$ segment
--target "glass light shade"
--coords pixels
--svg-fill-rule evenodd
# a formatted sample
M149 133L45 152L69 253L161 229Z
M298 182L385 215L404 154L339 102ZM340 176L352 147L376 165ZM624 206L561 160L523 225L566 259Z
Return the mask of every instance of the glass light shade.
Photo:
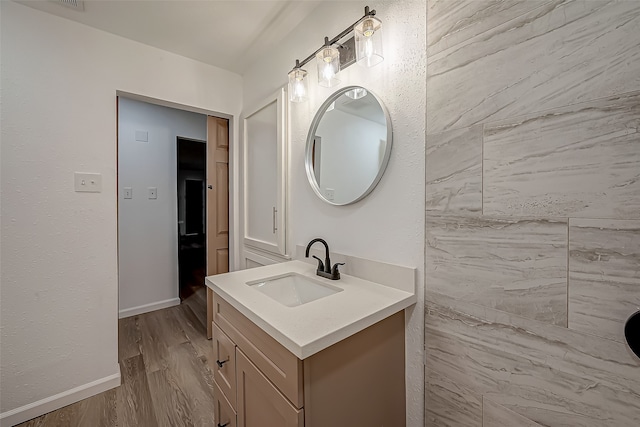
M332 87L340 83L336 76L340 70L339 52L337 48L330 46L325 46L316 56L318 72L318 85L325 87Z
M382 62L384 58L383 54L382 31L382 22L373 16L366 16L354 26L356 50L356 60L358 64L367 67L372 67Z
M307 78L306 80L307 73L304 69L297 68L288 73L289 81L288 85L289 99L292 102L303 102L307 100L308 89L307 86Z
M345 92L345 95L350 98L354 100L360 99L366 96L369 93L363 88L359 87Z

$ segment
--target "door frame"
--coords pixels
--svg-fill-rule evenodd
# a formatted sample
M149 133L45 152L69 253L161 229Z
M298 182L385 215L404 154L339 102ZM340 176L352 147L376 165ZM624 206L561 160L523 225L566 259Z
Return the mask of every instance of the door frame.
M205 237L205 274L206 272L206 232L207 234L206 224L207 220L206 215L206 205L207 197L206 184L207 162L206 156L207 144L206 140L197 139L180 136L176 136L176 168L177 188L177 196L178 200L176 205L178 210L177 214L178 224L177 230L178 234L178 294L182 303L181 280L181 239L180 228L180 194L180 145L181 141L198 143L202 144L205 152L205 159L203 173L203 179L199 181L202 182L203 200L205 204L205 213L203 219L202 230ZM189 236L194 235L186 233L187 224L186 223L186 205L184 218L185 236ZM185 188L185 201L186 199L186 186ZM193 179L185 179L185 181L189 181Z
M117 252L119 252L119 223L118 218L120 194L118 174L119 120L118 101L120 97L175 109L202 114L208 116L213 116L229 120L229 271L239 270L240 262L240 234L239 230L240 218L240 210L239 205L240 201L239 176L240 167L238 129L238 117L231 114L201 108L137 94L125 91L116 90L115 99L116 143L116 160L115 164L116 180L116 230ZM120 289L119 276L119 253L116 259L118 283L118 309L116 315L119 319L119 293ZM179 283L175 284L179 293Z

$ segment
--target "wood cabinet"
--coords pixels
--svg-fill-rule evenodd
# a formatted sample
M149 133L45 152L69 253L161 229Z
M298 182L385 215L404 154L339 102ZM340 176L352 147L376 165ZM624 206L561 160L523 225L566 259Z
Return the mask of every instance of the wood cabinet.
M219 296L212 292L213 300L212 324L214 353L220 363L214 363L216 411L215 418L217 426L260 427L358 427L372 426L405 427L405 365L404 311L397 313L303 360L298 358Z

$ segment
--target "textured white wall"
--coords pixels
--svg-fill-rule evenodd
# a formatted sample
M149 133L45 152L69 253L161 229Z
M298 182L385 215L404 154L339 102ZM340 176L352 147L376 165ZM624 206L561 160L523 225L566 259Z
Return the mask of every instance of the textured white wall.
M315 82L315 62L310 63L307 69L311 74L309 103L291 104L290 179L290 222L289 247L306 243L314 237L324 237L336 252L410 266L418 268L418 304L409 314L407 322L407 425L424 426L423 375L424 239L425 161L426 1L398 1L378 2L328 2L320 5L313 15L302 22L276 50L271 51L244 76L244 106L250 106L286 83L286 77L296 58L303 59L321 45L324 36L333 36L360 17L367 4L376 10L384 25L384 43L385 61L377 67L367 70L354 65L340 73L341 85L361 85L375 92L384 102L390 113L394 132L393 148L386 173L377 187L368 197L355 204L342 207L331 206L317 198L308 183L304 166L305 143L311 120L323 101L338 88L328 89L319 87Z
M178 241L177 196L177 136L206 141L207 132L206 115L183 111L120 97L119 102L118 177L119 198L118 203L118 226L119 248L118 254L119 278L119 311L178 298ZM148 132L148 142L139 142L134 139L137 130ZM148 187L157 187L157 199L148 199ZM124 199L124 187L132 187L133 199Z
M5 412L117 373L117 324L118 312L116 200L116 89L236 116L241 108L242 81L240 76L38 11L13 2L1 1L2 66L1 145L1 254L1 396L0 411ZM73 171L102 173L102 193L74 193Z

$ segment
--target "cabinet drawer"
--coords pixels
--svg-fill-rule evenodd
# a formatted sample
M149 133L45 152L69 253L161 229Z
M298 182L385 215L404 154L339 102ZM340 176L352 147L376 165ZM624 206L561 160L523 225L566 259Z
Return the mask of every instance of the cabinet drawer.
M233 408L236 408L236 374L235 345L227 335L222 332L220 328L213 324L213 335L212 339L213 347L213 355L215 362L213 365L214 373L214 379L227 398Z
M225 301L218 295L214 293L213 300L213 313L214 321L217 325L249 358L266 376L293 404L297 408L303 408L303 375L302 362L292 353Z
M238 427L304 427L304 414L303 409L296 409L239 349L236 349L237 353L238 397Z
M236 427L237 420L235 412L226 398L224 394L216 382L214 380L214 407L215 411L214 416L214 425L217 427Z

